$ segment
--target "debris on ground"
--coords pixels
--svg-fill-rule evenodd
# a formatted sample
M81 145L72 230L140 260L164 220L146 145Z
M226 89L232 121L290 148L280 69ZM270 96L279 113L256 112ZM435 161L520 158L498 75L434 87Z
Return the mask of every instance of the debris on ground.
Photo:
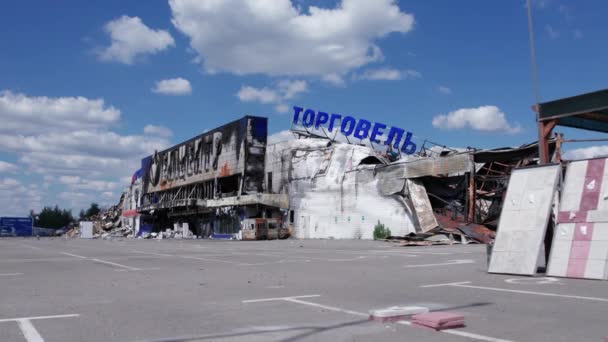
M440 330L458 328L465 327L464 316L460 314L445 312L433 312L429 313L425 313L412 316L411 322L413 326L416 326L433 329L437 331Z
M429 309L425 307L413 306L406 306L402 307L396 306L383 309L370 310L370 320L373 320L383 322L394 322L402 320L410 316L429 312Z

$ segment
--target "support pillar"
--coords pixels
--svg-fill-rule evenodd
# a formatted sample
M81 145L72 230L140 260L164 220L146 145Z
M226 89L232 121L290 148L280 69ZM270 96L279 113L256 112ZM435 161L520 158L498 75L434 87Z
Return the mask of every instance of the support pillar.
M538 121L538 129L539 137L538 141L539 145L539 160L540 164L546 164L550 162L549 147L548 140L551 135L553 129L557 123L557 119L548 120Z

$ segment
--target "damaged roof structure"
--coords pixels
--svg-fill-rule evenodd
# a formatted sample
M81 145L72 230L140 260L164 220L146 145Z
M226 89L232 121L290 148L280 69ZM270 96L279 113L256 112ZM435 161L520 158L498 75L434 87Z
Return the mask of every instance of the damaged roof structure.
M445 151L430 153L433 149L399 157L379 152L371 146L338 141L312 133L294 131L297 139L267 145L267 118L246 116L142 159L141 169L135 173L133 183L123 196L120 232L130 236L184 229L194 237L239 238L247 219L271 219L289 232L280 236L290 235L300 238L372 239L375 225L385 225L394 237L424 238L439 232L467 237L471 240L484 242L492 238L491 231L475 223L492 225L500 209L510 170L515 167L534 163L537 156L534 144L515 149Z
M383 154L373 146L340 141L304 130L293 130L295 139L267 145L267 118L246 116L142 159L141 168L134 173L132 184L125 192L117 209L122 209L121 220L102 224L108 234L134 236L171 231L170 235L193 236L205 238L241 238L244 228L261 230L257 235L247 231L247 235L265 239L269 236L293 236L298 238L373 239L375 225L381 225L389 229L391 235L418 243L439 232L458 241L490 241L499 215L511 170L517 167L538 163L537 144L491 150L455 150L437 146L428 149L425 142L418 153L397 155L391 152L392 145ZM285 234L266 233L272 223L276 221ZM408 152L413 144L408 137L402 150ZM257 222L250 228L244 222Z

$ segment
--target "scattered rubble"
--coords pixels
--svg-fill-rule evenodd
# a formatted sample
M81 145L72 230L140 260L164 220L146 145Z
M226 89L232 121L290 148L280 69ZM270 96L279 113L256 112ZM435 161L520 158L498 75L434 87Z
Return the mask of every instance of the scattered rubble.
M430 313L419 314L413 316L411 321L412 325L425 328L429 328L437 331L440 330L458 328L465 326L464 317L463 315L453 313L445 312L432 312Z

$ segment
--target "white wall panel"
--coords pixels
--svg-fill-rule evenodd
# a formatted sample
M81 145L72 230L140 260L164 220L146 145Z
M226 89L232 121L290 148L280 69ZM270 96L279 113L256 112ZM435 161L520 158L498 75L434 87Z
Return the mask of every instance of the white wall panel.
M502 273L531 275L536 274L537 262L546 230L560 169L560 165L547 165L543 166L517 169L512 172L507 191L505 203L502 210L493 252L490 263L489 272L494 273Z

